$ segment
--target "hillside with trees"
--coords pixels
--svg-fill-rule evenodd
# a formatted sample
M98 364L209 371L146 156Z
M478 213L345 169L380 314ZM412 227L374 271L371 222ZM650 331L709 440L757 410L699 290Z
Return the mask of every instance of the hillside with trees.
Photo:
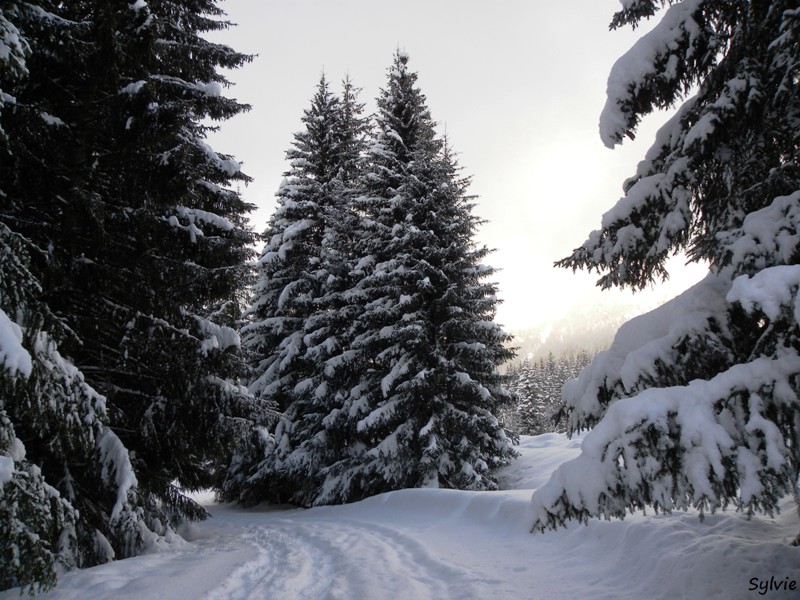
M567 426L562 398L562 387L569 381L578 377L583 368L590 364L593 355L585 350L556 354L550 352L541 358L527 358L521 362L512 364L507 371L509 391L515 396L513 402L499 411L499 418L510 429L519 435L537 435L550 432L563 433L567 431Z

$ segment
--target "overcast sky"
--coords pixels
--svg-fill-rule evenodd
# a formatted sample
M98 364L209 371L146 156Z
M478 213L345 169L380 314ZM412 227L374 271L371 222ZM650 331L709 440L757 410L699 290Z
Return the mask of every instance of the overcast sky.
M642 35L643 29L608 31L608 23L619 6L618 0L574 0L567 2L532 0L407 0L401 3L378 0L225 0L220 4L237 27L213 38L244 52L258 55L253 62L229 75L236 85L226 94L253 105L252 111L222 124L222 131L210 140L216 150L234 155L254 181L242 192L259 209L251 218L257 231L262 231L275 205L275 194L287 165L284 158L323 71L338 92L341 79L348 72L371 113L396 48L406 50L433 117L446 132L466 173L473 177L471 191L479 196L476 213L487 221L478 240L496 250L487 262L501 269L496 278L502 303L496 320L512 331L532 327L557 319L576 307L623 301L648 305L674 295L701 277L701 268L687 269L677 260L669 284L642 294L600 292L594 287L595 275L553 268L553 263L581 244L621 195L621 183L634 172L665 116L659 114L645 121L635 141L609 151L600 141L597 122L605 100L605 85L612 63Z

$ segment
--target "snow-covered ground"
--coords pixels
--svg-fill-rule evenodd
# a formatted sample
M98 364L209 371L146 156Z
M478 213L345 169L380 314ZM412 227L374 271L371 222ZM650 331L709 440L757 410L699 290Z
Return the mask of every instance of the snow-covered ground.
M501 492L464 492L445 490L409 490L389 493L354 504L306 510L268 507L243 510L229 505L209 504L212 518L185 531L188 542L163 553L147 555L62 575L58 589L39 598L67 600L116 599L122 600L325 599L437 599L660 599L800 598L800 549L788 545L800 527L792 499L784 500L782 514L774 519L727 513L708 516L701 524L695 513L661 516L634 514L622 521L596 521L545 534L529 534L531 490L542 485L556 465L577 455L580 442L555 433L522 439L520 458L503 471ZM0 600L20 597L17 589L0 593ZM797 589L775 591L794 581Z

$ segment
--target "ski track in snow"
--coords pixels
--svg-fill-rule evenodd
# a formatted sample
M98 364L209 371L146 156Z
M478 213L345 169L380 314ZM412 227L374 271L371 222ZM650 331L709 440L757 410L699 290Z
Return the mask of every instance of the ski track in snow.
M231 600L259 597L323 597L325 582L332 568L332 560L321 547L303 543L296 532L287 532L285 527L270 528L259 526L253 531L243 533L241 537L242 542L253 547L255 556L230 572L220 585L203 597L208 600Z
M233 570L223 582L204 596L204 600L248 600L256 598L314 598L336 600L383 597L388 589L395 591L392 597L424 600L477 598L468 587L477 580L470 572L440 560L427 549L424 544L395 528L349 519L305 519L303 513L291 518L268 519L269 524L243 534L240 539L255 549L254 557ZM252 513L243 513L243 527L252 522Z

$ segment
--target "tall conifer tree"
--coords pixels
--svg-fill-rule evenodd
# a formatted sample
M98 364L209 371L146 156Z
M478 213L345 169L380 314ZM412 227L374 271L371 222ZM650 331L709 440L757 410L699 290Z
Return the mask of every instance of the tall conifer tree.
M362 366L357 384L353 387L341 412L351 423L360 447L357 456L337 465L327 476L317 502L350 501L391 489L431 486L465 489L494 489L490 471L513 456L510 440L492 413L511 398L503 387L495 368L512 355L503 345L509 338L493 321L497 301L495 285L484 282L494 271L482 263L489 251L473 242L480 221L472 213L474 199L467 194L468 179L461 177L449 147L438 138L424 97L417 85L417 74L408 69L408 56L398 50L390 69L387 85L379 97L375 139L369 149L358 208L362 217L356 241L355 286L363 311L355 318L349 344Z
M438 138L423 95L416 86L416 74L407 69L407 56L397 53L387 87L378 100L379 111L350 213L352 226L345 229L354 242L345 286L330 293L327 309L311 320L334 324L314 329L312 351L321 365L316 376L300 383L300 398L293 403L275 433L274 475L288 477L284 499L304 505L349 502L392 489L437 485L456 488L490 489L495 486L489 472L512 457L511 442L491 412L509 399L494 368L511 354L502 344L509 338L492 321L497 300L494 285L483 282L493 271L480 263L489 251L474 244L473 237L480 220L471 214L472 200L466 193L468 181L460 176L450 152Z
M43 285L32 264L46 261L47 251L13 229L23 230L42 215L23 211L18 185L19 170L38 167L42 181L47 179L52 164L42 162L42 149L58 137L56 131L67 126L50 112L46 103L30 100L29 86L41 85L42 54L56 42L69 49L80 26L47 11L55 7L47 5L13 4L0 12L4 67L0 72L3 109L0 113L0 150L5 158L0 174L0 319L2 323L0 378L0 506L3 546L0 556L0 587L21 586L32 590L46 588L54 584L56 567L85 566L128 555L154 546L163 530L150 524L155 516L140 493L127 450L110 427L106 400L87 384L83 375L59 350L59 346L75 345L77 337L43 300Z
M241 371L236 327L248 270L245 265L253 238L244 221L249 206L226 187L232 180L246 181L234 159L214 152L203 140L209 128L202 119L226 119L247 107L220 95L226 82L217 69L239 67L248 57L202 39L202 33L227 26L214 2L139 2L116 5L93 0L3 5L3 28L17 27L19 48L28 55L21 71L18 50L11 55L23 76L9 101L7 70L2 74L3 104L0 116L6 155L0 173L2 239L11 254L27 259L3 263L2 307L18 327L23 350L32 358L31 377L9 379L18 399L29 393L41 403L42 412L23 402L4 406L17 436L24 429L26 457L78 512L76 564L86 565L141 552L180 519L204 517L205 511L183 496L177 486L193 488L218 484L232 448L248 421L249 397L235 382Z
M269 498L276 501L288 499L297 488L308 485L306 456L299 462L286 459L288 439L306 439L310 420L317 424L328 413L319 407L325 388L314 388L321 381L325 358L338 347L337 332L341 327L341 291L347 288L351 240L349 232L353 218L350 207L364 143L366 124L356 88L345 78L341 99L332 93L324 74L302 119L306 129L295 135L293 146L286 154L291 166L278 193L278 207L270 219L265 236L267 240L259 265L259 274L250 315L252 321L244 328L245 344L254 356L256 378L250 388L263 402L274 403L286 414L277 422L276 443L267 443L267 460L257 453L238 458L226 484L226 495L248 502ZM253 442L257 449L264 444L263 437Z
M281 410L285 410L293 399L295 385L307 377L310 366L302 366L305 359L304 329L306 320L315 309L314 302L321 294L320 270L323 239L326 232L326 217L337 203L335 193L339 191L333 184L340 170L337 133L341 102L329 89L329 85L323 74L312 100L302 119L305 129L295 134L293 144L286 156L291 165L278 192L278 205L270 220L264 235L266 242L259 264L259 274L250 315L253 322L245 328L245 343L255 356L257 377L251 387L254 393L277 403Z

